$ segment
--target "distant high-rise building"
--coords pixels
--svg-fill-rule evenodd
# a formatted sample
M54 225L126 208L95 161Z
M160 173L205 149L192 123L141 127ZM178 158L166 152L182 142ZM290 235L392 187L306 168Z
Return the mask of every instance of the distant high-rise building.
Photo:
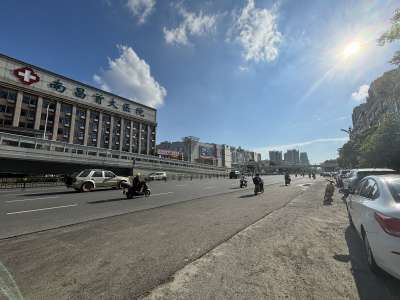
M279 163L282 162L282 151L269 151L269 158L271 162Z
M304 165L309 165L309 161L308 157L307 152L301 152L300 155L300 163Z
M291 149L293 150L287 150L287 151L284 155L284 159L286 163L293 164L298 164L300 161L299 155L299 151L295 149Z

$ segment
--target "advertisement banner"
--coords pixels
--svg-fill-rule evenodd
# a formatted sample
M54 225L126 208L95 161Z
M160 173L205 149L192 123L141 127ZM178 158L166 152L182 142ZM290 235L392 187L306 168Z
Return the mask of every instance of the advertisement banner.
M212 158L216 158L215 152L215 148L214 147L210 147L200 146L199 149L199 156L202 158L207 158L211 159Z
M177 151L169 150L157 149L157 153L158 155L167 156L173 158L180 159L183 155L183 153Z

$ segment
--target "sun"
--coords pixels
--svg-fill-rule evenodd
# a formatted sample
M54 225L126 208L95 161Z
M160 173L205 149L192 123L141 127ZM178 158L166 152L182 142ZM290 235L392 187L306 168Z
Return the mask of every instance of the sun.
M343 49L343 53L342 53L345 58L347 58L351 56L353 56L360 52L361 46L360 42L356 41L354 41L350 43Z

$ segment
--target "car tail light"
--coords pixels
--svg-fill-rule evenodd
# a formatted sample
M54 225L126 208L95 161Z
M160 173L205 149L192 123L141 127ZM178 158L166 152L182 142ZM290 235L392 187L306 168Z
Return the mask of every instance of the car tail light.
M376 212L375 213L375 218L385 232L393 236L400 237L400 219L395 218L387 216L383 214Z

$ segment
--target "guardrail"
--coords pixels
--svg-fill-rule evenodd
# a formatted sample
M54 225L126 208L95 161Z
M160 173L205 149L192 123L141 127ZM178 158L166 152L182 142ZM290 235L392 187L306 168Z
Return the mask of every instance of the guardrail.
M21 189L37 187L43 187L60 186L65 185L65 184L62 178L58 177L21 177L17 178L13 177L14 178L0 178L0 189L12 189L21 188Z
M193 170L223 173L227 171L225 168L190 162L161 158L154 156L145 155L96 147L79 145L56 141L47 140L39 138L24 136L2 132L0 132L0 150L3 148L9 150L12 146L32 154L37 153L52 153L55 158L75 158L87 160L116 162L121 163L127 166L138 167L148 167L150 163L154 167L159 166L161 170L170 167L174 169L189 169Z

